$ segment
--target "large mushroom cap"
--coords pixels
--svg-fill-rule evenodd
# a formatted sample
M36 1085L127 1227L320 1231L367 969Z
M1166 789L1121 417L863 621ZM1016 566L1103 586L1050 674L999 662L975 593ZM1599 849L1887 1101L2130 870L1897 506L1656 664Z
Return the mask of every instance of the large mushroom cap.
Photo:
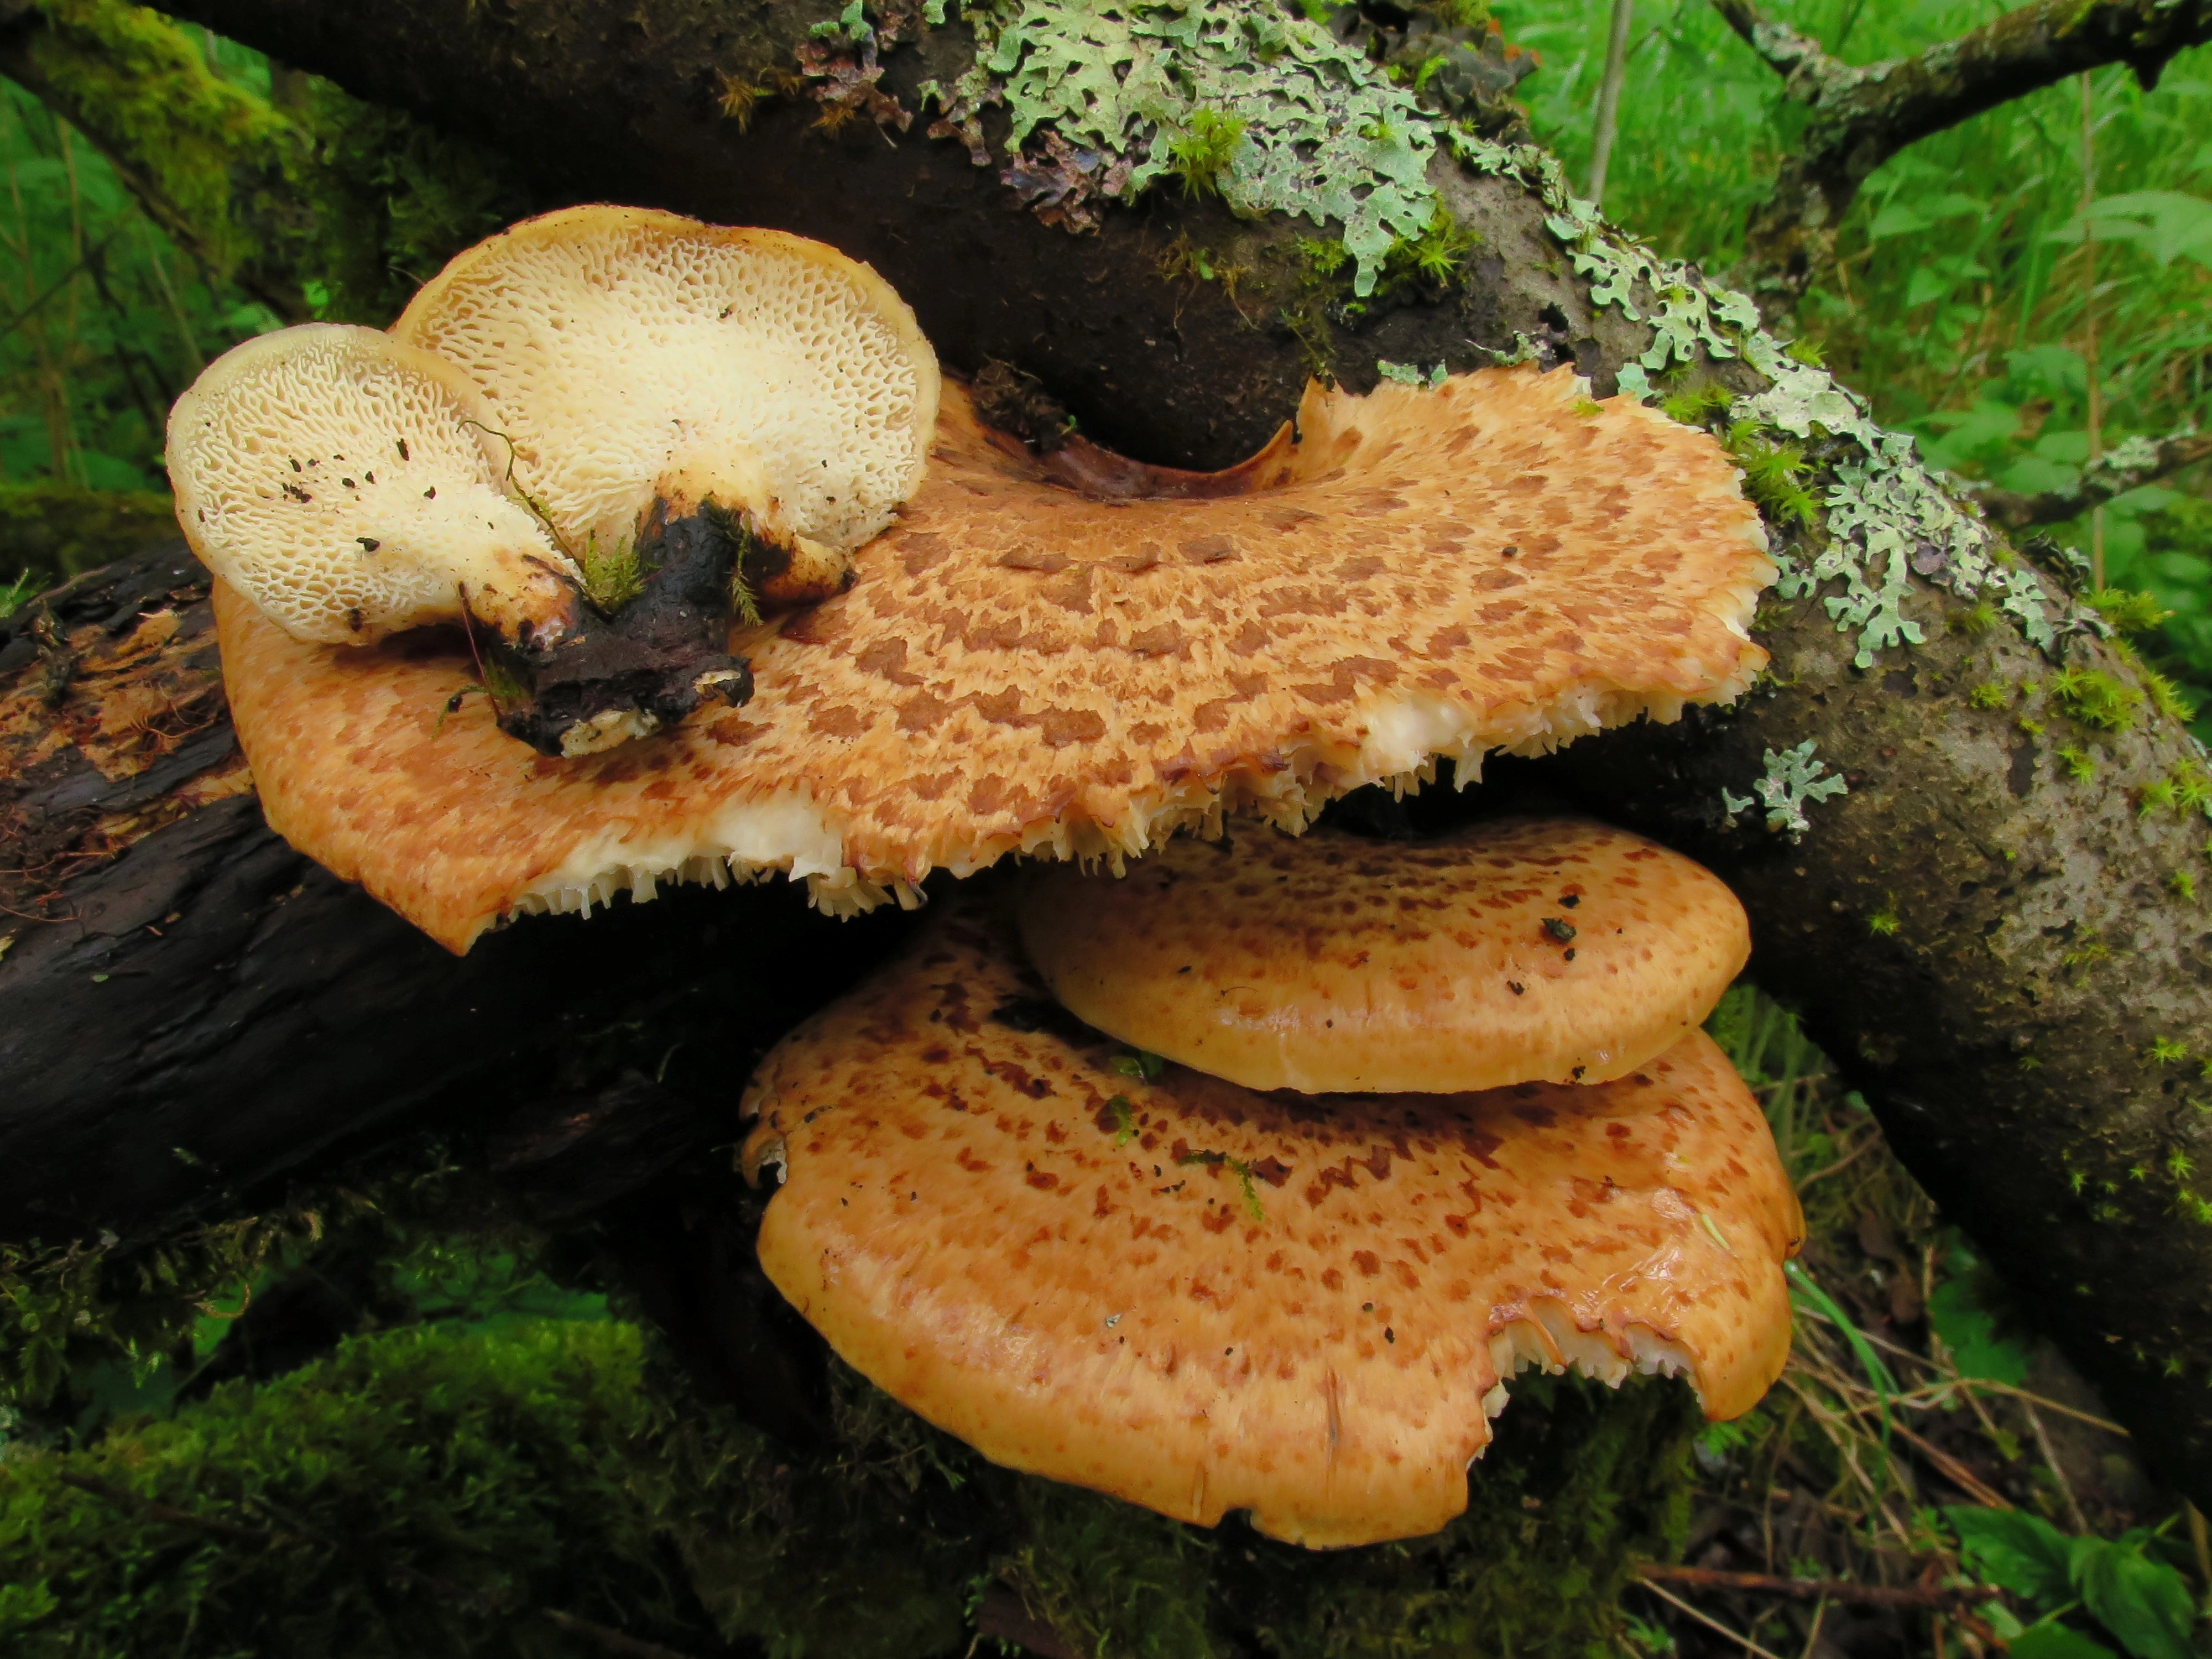
M1464 375L1434 390L1310 391L1291 434L1231 474L1164 479L1144 499L1081 493L977 423L965 398L949 388L929 478L896 525L857 554L858 584L743 649L752 661L753 700L605 757L520 765L476 708L439 723L464 661L391 652L362 662L297 645L228 603L219 611L231 702L271 822L296 845L458 949L502 915L579 908L659 878L777 870L807 878L830 905L872 902L944 866L966 874L1009 853L1119 857L1240 808L1296 830L1326 800L1363 784L1419 778L1443 754L1471 775L1488 749L1538 752L1604 726L1737 696L1766 659L1746 629L1772 565L1733 465L1714 441L1624 398L1589 405L1572 373L1522 368Z
M614 546L632 535L657 486L676 474L714 494L718 455L741 450L750 463L720 480L725 505L753 507L811 541L848 552L879 532L922 476L939 392L936 360L907 305L872 269L822 244L778 231L709 226L672 213L590 204L526 221L460 253L412 300L392 331L459 364L480 387L514 446L518 477L573 546ZM755 473L764 473L773 503L744 493Z
M1182 840L1145 859L1118 881L1060 867L1034 875L1019 912L1024 942L1056 998L1082 1020L1136 1046L1254 1089L1388 1091L1482 1090L1526 1081L1603 1083L1641 1067L1704 1020L1748 958L1748 926L1741 904L1721 881L1692 861L1629 832L1581 820L1522 819L1486 823L1416 844L1372 841L1328 830L1241 843L1236 854Z
M368 645L390 632L460 616L464 590L473 611L511 637L555 638L574 622L574 568L527 507L501 489L505 453L486 433L487 407L467 377L446 361L367 327L307 324L246 341L216 360L176 403L168 422L166 453L181 527L201 560L296 640Z
M1747 1410L1783 1368L1790 1320L1782 1266L1802 1224L1760 1109L1711 1040L1695 1031L1640 1071L1610 1085L1445 1096L1264 1097L1176 1066L1146 1084L1109 1069L1118 1045L1057 1020L1002 922L957 899L899 963L797 1031L765 1060L746 1103L761 1115L747 1160L781 1160L786 1179L765 1212L758 1249L768 1275L848 1362L902 1402L1003 1464L1100 1490L1204 1525L1243 1508L1265 1534L1323 1547L1428 1534L1465 1508L1467 1462L1483 1449L1517 1365L1572 1366L1615 1382L1634 1370L1686 1373L1711 1418Z

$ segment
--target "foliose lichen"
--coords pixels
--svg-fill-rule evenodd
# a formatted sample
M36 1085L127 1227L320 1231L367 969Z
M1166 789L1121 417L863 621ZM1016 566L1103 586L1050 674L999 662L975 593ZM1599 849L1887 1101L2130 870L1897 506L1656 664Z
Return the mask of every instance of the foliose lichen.
M1255 216L1273 210L1342 225L1357 295L1370 295L1392 246L1420 236L1437 210L1436 191L1425 173L1444 124L1376 71L1360 52L1266 0L1002 0L963 12L979 40L978 59L954 85L943 127L968 139L972 156L983 155L978 112L1001 104L1012 118L1008 143L1017 167L1032 138L1049 155L1055 138L1097 194L1127 201L1178 168L1178 146L1188 154L1194 135L1235 135L1207 171L1208 182L1237 213Z
M1765 750L1765 775L1753 785L1753 795L1739 796L1723 787L1721 798L1731 827L1737 815L1758 805L1764 805L1766 826L1771 832L1788 835L1794 842L1811 828L1804 809L1808 805L1849 793L1844 777L1829 772L1826 763L1814 757L1817 742L1809 738L1786 750Z
M1449 377L1449 367L1442 362L1425 373L1416 365L1411 365L1378 359L1375 366L1381 379L1419 388L1432 388L1441 386Z

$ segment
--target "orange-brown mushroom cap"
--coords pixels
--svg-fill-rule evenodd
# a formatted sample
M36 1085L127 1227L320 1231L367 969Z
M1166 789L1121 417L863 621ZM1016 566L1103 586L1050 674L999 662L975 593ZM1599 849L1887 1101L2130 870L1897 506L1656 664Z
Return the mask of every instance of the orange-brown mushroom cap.
M1264 1097L1174 1066L1147 1084L1111 1071L1117 1044L1056 1025L1004 921L964 896L952 900L905 957L793 1034L765 1060L746 1101L762 1117L746 1149L749 1168L780 1160L785 1182L767 1207L758 1250L770 1279L848 1363L899 1401L1004 1465L1090 1487L1204 1525L1244 1508L1262 1533L1322 1547L1429 1534L1465 1508L1467 1463L1484 1449L1516 1364L1573 1365L1616 1382L1632 1370L1686 1372L1713 1419L1747 1410L1783 1367L1790 1319L1781 1263L1796 1249L1802 1218L1759 1109L1711 1039L1695 1031L1637 1074L1600 1087L1540 1085L1457 1096Z
M1430 391L1386 384L1367 397L1312 389L1291 433L1231 474L1176 477L1144 500L1079 492L978 423L966 398L948 386L929 477L896 526L856 553L854 589L738 647L752 660L753 700L601 757L528 760L496 733L479 699L441 721L453 691L473 678L461 642L341 653L289 640L233 603L218 609L231 703L271 823L296 845L457 950L508 914L586 908L624 887L776 870L810 880L820 902L850 908L905 891L939 866L964 875L1012 852L1118 859L1236 809L1301 829L1321 802L1364 783L1427 776L1437 756L1457 757L1467 776L1489 749L1539 751L1604 726L1737 696L1766 659L1746 629L1772 565L1732 463L1712 440L1624 398L1591 406L1571 373L1521 368L1467 374Z
M1140 860L1120 880L1058 867L1032 874L1018 915L1030 956L1060 1002L1088 1024L1139 1047L1253 1089L1317 1091L1480 1091L1529 1080L1599 1084L1635 1071L1700 1024L1746 963L1750 938L1742 905L1719 879L1692 861L1630 832L1589 821L1538 818L1492 822L1415 843L1373 841L1327 830L1240 842L1236 854L1183 839Z

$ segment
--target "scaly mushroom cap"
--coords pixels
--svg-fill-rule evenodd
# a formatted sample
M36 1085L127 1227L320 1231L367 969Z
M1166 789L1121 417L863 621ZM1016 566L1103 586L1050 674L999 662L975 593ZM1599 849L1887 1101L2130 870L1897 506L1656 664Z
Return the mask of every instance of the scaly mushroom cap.
M477 708L439 723L462 662L398 653L343 659L285 639L234 604L220 609L228 692L271 823L299 847L458 950L502 915L584 908L625 886L775 870L808 878L822 903L851 908L906 890L939 865L967 874L1011 852L1118 859L1235 809L1300 829L1323 801L1368 782L1418 780L1444 754L1470 776L1488 749L1537 753L1601 726L1737 696L1767 659L1745 630L1772 566L1732 463L1712 440L1624 398L1590 406L1571 371L1476 372L1431 390L1309 391L1297 422L1255 459L1221 476L1160 475L1122 466L1152 496L1085 495L977 423L965 397L949 388L929 479L893 528L860 551L856 586L737 648L750 657L756 691L743 709L703 711L669 734L596 758L520 766Z
M763 1062L745 1103L761 1119L745 1151L749 1172L780 1160L785 1183L766 1208L758 1252L769 1278L848 1362L902 1402L1002 1464L1099 1490L1202 1525L1244 1508L1262 1533L1321 1547L1432 1533L1466 1506L1466 1465L1483 1450L1518 1365L1572 1366L1614 1382L1633 1371L1686 1373L1712 1419L1747 1411L1783 1369L1790 1326L1782 1261L1796 1249L1802 1221L1759 1108L1702 1031L1614 1084L1440 1096L1262 1096L1175 1066L1146 1084L1109 1069L1119 1045L1075 1027L1017 959L1010 927L963 896L890 969L788 1036Z
M1028 952L1059 1001L1084 1021L1129 1043L1255 1090L1455 1092L1531 1081L1601 1084L1641 1067L1703 1021L1748 958L1749 931L1741 905L1722 882L1693 862L1629 832L1583 820L1526 819L1484 823L1419 843L1379 842L1320 829L1297 839L1241 840L1232 857L1219 848L1181 840L1141 860L1120 881L1060 866L1030 878L1018 916Z
M369 328L307 324L246 341L211 363L172 410L166 452L180 526L197 555L294 639L331 644L371 644L389 632L461 616L464 591L471 611L514 641L551 645L576 624L574 568L525 505L501 489L506 455L483 429L489 414L473 385L449 362Z
M777 231L717 227L650 210L590 204L526 221L458 255L409 305L392 332L458 363L482 390L515 447L517 477L573 547L615 547L634 536L650 502L679 474L693 489L791 528L816 557L847 554L881 531L921 479L939 395L937 362L907 305L872 269L822 244ZM744 459L721 469L717 457L732 452Z

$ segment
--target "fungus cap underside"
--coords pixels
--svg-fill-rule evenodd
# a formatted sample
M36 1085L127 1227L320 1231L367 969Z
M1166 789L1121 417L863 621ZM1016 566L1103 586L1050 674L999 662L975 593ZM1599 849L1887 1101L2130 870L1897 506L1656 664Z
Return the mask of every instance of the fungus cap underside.
M513 442L517 480L573 547L614 548L631 537L657 482L679 472L713 479L722 455L737 452L774 493L778 526L847 553L882 530L922 477L941 387L934 354L906 303L872 269L820 242L775 230L714 226L659 210L592 204L527 220L459 253L410 302L393 334L456 362L481 389L501 433ZM723 504L769 508L741 486Z
M388 633L459 616L460 586L468 586L479 613L550 614L565 610L574 568L528 510L501 488L505 452L483 430L489 412L471 381L449 362L371 328L312 323L249 339L216 360L175 404L167 429L167 458L180 526L198 556L293 635L325 644L368 645Z
M934 867L967 875L1010 854L1117 860L1239 810L1297 830L1325 801L1364 784L1422 780L1446 756L1471 775L1488 750L1539 752L1604 726L1736 697L1766 660L1747 627L1771 570L1759 521L1717 444L1623 398L1591 406L1571 371L1484 370L1425 391L1387 384L1366 397L1310 387L1297 425L1245 465L1180 495L1133 499L1078 493L975 419L964 393L948 386L928 479L891 528L857 553L854 588L736 646L752 659L754 698L605 756L557 761L519 753L475 698L448 718L445 704L473 675L462 642L397 641L366 656L299 645L219 594L225 669L239 730L275 828L455 950L514 913L586 909L625 888L783 871L835 909L903 897Z
M1175 1066L1147 1083L1110 1069L1120 1045L1054 1018L1005 921L963 892L949 902L904 958L797 1030L765 1059L745 1101L762 1117L746 1149L750 1169L780 1161L785 1182L766 1209L758 1249L769 1277L848 1362L902 1402L1004 1465L1094 1488L1201 1525L1246 1508L1261 1532L1319 1547L1427 1534L1465 1508L1468 1462L1482 1451L1519 1365L1573 1366L1617 1383L1632 1371L1686 1373L1710 1418L1734 1417L1754 1404L1787 1359L1790 1316L1781 1263L1796 1247L1802 1219L1759 1108L1711 1038L1695 1030L1638 1073L1604 1086L1526 1085L1477 1095L1262 1096Z

